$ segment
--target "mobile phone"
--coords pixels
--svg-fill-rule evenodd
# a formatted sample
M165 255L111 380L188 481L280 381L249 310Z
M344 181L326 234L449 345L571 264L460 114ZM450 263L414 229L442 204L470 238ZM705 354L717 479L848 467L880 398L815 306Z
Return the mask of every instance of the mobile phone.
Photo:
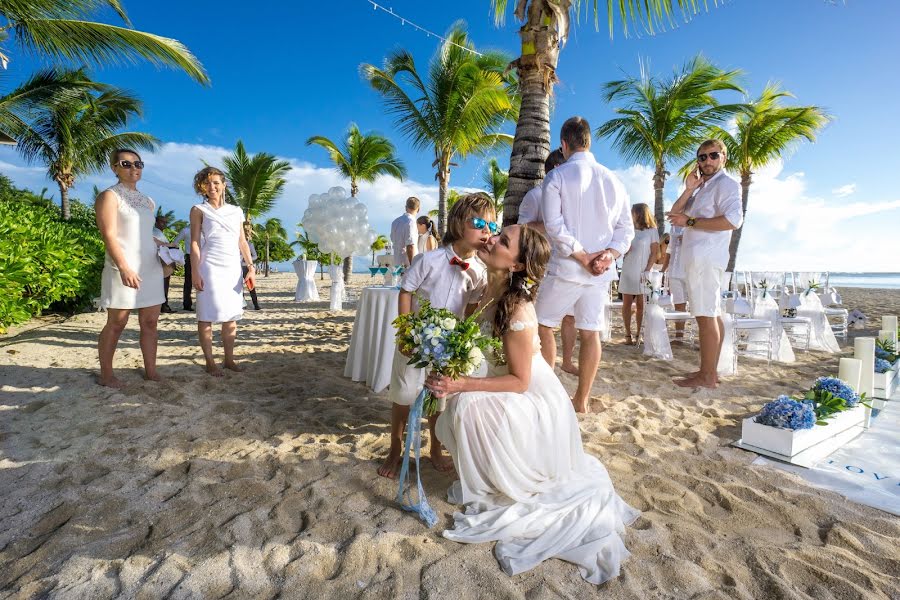
M245 279L245 283L248 289L248 291L253 291L254 289L254 284L252 279Z

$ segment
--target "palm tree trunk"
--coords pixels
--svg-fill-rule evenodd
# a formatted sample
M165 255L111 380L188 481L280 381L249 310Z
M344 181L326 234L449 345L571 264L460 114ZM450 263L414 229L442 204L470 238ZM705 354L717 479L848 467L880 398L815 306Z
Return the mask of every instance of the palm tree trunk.
M68 187L64 183L60 182L58 183L59 187L61 196L61 213L63 220L69 221L71 215L70 212L70 205L68 191Z
M504 200L503 225L515 224L518 219L518 207L525 194L544 179L544 163L550 151L551 143L550 120L550 99L552 87L557 80L555 73L559 51L559 39L552 15L547 15L549 23L545 24L540 2L532 2L526 22L520 30L521 56L511 64L516 67L522 101L511 153L508 188Z
M268 233L266 236L265 259L265 265L264 276L267 277L269 276L269 261L270 239Z
M658 164L653 178L654 192L654 217L657 223L658 232L660 237L663 237L665 226L664 201L663 195L665 182L667 173L663 164Z
M736 265L736 259L745 220L740 227L732 232L729 248L729 261L726 271L733 272ZM746 219L750 186L752 182L752 177L750 173L742 175L741 179L742 195L742 212L744 220Z
M353 266L353 258L351 254L343 260L343 276L345 285L349 285L351 275ZM351 178L351 197L355 198L357 196L359 189L355 178Z
M450 176L449 167L442 166L436 175L439 183L438 225L438 233L442 239L446 231L447 209L447 198L449 186L449 180Z

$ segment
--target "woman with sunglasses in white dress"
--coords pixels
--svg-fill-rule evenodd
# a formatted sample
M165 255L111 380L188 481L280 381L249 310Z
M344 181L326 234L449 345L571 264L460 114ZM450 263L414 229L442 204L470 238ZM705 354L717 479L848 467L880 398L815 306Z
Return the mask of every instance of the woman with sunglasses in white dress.
M106 247L106 252L101 281L100 307L107 310L107 321L100 334L98 346L100 366L99 385L121 389L125 384L113 375L113 359L120 336L125 328L132 310L137 309L140 329L140 346L143 357L145 379L160 381L156 368L157 340L157 325L161 306L164 301L163 272L153 232L155 217L155 204L153 200L136 189L145 165L138 154L131 150L122 149L112 152L110 165L118 180L117 184L99 194L95 201L96 222Z

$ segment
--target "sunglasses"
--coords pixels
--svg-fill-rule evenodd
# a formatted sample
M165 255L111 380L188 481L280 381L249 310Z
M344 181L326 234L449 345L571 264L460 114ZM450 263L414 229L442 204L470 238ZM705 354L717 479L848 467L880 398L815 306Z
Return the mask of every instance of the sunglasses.
M722 153L718 152L712 152L708 153L698 154L697 157L698 162L705 162L708 158L711 160L718 160Z
M470 220L470 222L474 229L483 230L486 226L492 234L497 234L500 230L500 226L495 222L489 222L482 218L478 217L475 217Z
M137 161L120 160L117 164L121 167L127 169L131 169L132 167L136 169L144 169L144 162L139 160Z

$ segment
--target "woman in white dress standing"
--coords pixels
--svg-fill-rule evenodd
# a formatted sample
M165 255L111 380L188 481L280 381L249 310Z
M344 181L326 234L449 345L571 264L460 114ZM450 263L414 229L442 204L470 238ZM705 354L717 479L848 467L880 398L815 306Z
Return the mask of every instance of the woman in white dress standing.
M156 368L157 342L158 338L157 327L161 306L164 301L163 272L153 232L155 217L155 205L152 199L137 190L137 183L141 179L144 163L135 151L121 149L113 152L110 158L111 167L118 180L117 184L99 194L95 201L96 222L106 247L106 252L101 282L100 307L107 310L107 321L100 334L98 344L100 368L99 385L121 389L125 384L113 375L113 359L121 333L125 328L132 310L137 309L140 329L140 344L144 365L144 379L160 381Z
M637 331L640 333L643 317L644 294L647 290L642 287L641 274L652 270L659 254L659 236L656 223L649 206L644 203L638 203L631 207L635 235L630 248L624 256L618 289L623 296L622 313L626 336L626 343L633 343L631 324L632 306L634 308Z
M435 227L433 221L428 217L423 215L416 219L418 235L417 246L417 254L421 254L436 249L439 245Z
M425 384L439 396L447 396L447 410L437 419L436 434L451 454L459 479L449 489L449 501L466 505L466 511L454 513L454 528L443 532L445 538L466 543L497 542L494 552L503 570L511 576L528 570L553 556L574 563L587 581L597 584L619 575L620 565L629 555L621 539L625 527L640 515L616 494L608 473L598 459L584 452L578 422L569 395L541 355L533 300L551 252L548 241L528 225L507 226L478 253L490 272L488 288L481 302L483 326L502 339L505 365L489 358L490 368L487 378L466 377L456 380L431 374Z
M244 370L234 361L234 349L237 331L236 322L243 317L243 287L245 280L242 275L241 255L248 266L246 285L252 289L255 285L255 270L242 225L244 217L240 208L225 203L225 177L223 172L213 167L206 167L194 176L194 189L206 201L192 207L190 212L192 276L194 287L197 291L196 306L199 341L204 354L207 373L219 377L224 374L214 360L212 345L212 322L222 323L221 334L225 358L223 367L239 372Z

